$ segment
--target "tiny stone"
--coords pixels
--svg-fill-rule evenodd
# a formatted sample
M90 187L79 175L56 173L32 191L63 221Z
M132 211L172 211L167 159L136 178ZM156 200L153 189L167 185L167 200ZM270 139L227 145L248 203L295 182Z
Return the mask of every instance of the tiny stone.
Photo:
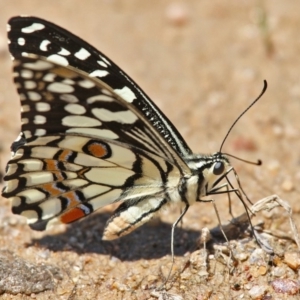
M292 252L286 252L284 256L284 261L291 269L296 270L299 268L300 264L300 257L299 253L294 253L296 252L290 253Z
M249 255L249 254L245 252L240 252L242 253L238 253L236 256L237 259L241 261L246 261L248 259Z
M292 191L294 189L294 185L292 181L287 179L282 183L281 187L283 191L288 192Z
M262 249L258 248L253 251L249 259L249 263L253 265L265 265L266 263L266 257L265 259L266 254L265 253Z
M73 269L76 271L82 271L83 269L82 264L78 262L77 263L77 264L73 266Z
M267 292L268 288L267 286L263 285L257 286L259 285L257 285L253 286L249 291L249 294L252 299L261 299L266 292Z
M251 275L255 278L259 277L260 275L259 269L255 267L251 267L250 271Z
M48 259L49 258L51 253L50 253L49 249L44 249L39 252L38 253L39 256L44 259Z
M296 281L288 279L275 279L275 280L271 282L271 284L273 288L276 293L283 293L287 294L294 295L299 292L299 283L296 282Z
M284 267L275 267L272 271L272 275L276 277L281 277L285 275L286 271Z
M149 262L145 260L143 260L140 265L144 268L148 268L149 266Z
M261 275L265 275L267 272L267 267L265 266L260 266L258 270L260 274Z

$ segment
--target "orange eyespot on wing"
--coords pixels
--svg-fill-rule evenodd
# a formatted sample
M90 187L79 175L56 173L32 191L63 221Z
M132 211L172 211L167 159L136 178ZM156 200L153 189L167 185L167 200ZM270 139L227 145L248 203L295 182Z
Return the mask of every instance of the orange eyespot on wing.
M88 142L83 148L86 154L89 154L95 157L105 159L111 156L111 154L110 147L106 144L102 142L90 141L92 142Z
M60 216L60 220L61 222L66 224L71 223L75 221L80 219L81 218L86 216L85 212L81 209L77 207L68 211Z

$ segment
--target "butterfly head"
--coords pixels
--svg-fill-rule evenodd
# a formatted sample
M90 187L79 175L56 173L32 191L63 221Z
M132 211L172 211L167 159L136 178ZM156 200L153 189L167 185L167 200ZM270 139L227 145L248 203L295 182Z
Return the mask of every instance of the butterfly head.
M199 198L205 196L213 194L217 192L223 185L219 185L220 181L225 178L228 173L233 169L228 158L226 155L220 152L218 152L211 155L195 155L188 160L189 167L194 171L195 176L198 177L198 183L200 187L199 192Z
M201 173L203 177L202 192L202 196L211 194L219 188L218 184L232 169L232 167L227 156L219 152L217 152L212 155L207 157L207 160L205 164L204 164L202 168Z

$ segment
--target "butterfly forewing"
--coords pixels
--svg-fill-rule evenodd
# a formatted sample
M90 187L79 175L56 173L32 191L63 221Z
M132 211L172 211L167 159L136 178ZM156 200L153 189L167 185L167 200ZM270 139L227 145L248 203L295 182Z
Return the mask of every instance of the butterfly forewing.
M10 42L9 49L14 58L21 61L21 68L26 54L33 55L35 60L44 58L44 62L34 64L39 72L42 65L52 62L64 67L60 70L64 78L64 71L69 76L67 71L73 67L76 72L86 75L86 80L93 79L97 81L97 85L104 89L106 93L112 94L120 96L108 109L112 112L118 111L120 105L124 106L123 110L127 107L132 113L137 115L138 120L142 120L143 125L150 131L150 135L160 140L162 145L169 145L174 151L169 150L177 161L185 168L185 164L180 158L191 154L191 151L176 129L171 123L130 77L126 74L104 55L93 47L71 33L47 21L32 17L16 17L9 21L10 30L8 34ZM54 77L54 93L64 88L61 83L60 86ZM144 127L136 126L137 135L143 135L147 134ZM125 113L121 114L116 113L115 116L123 119L130 120L134 123L132 118L126 117ZM83 81L80 86L87 87L92 83ZM70 90L70 85L67 83L65 88ZM118 105L114 103L118 101Z

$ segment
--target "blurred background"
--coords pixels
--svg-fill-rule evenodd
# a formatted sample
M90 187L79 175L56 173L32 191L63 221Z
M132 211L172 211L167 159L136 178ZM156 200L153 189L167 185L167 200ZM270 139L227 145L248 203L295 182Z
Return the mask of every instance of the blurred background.
M10 17L18 15L31 15L46 19L72 32L87 41L109 57L135 80L176 126L195 153L208 153L218 151L222 141L232 123L260 93L265 79L268 83L268 89L260 101L237 123L224 146L223 151L251 161L262 159L264 165L257 167L232 159L232 163L239 174L243 187L253 202L272 194L277 194L293 206L295 218L299 220L300 206L299 198L300 164L300 39L299 35L300 21L300 1L258 0L222 1L192 0L188 1L90 0L38 1L0 0L0 132L1 166L2 173L10 156L9 146L19 133L20 127L19 99L12 78L12 66L7 48L6 23ZM212 227L218 223L211 204L196 204L184 219L183 227L198 232L204 226ZM223 220L228 221L226 196L216 200ZM178 215L178 208L162 214L163 222L172 223ZM3 218L10 215L10 204L3 198L0 211ZM242 212L242 206L235 200L234 209L237 215ZM32 237L26 225L21 228ZM281 229L290 230L286 225L278 225ZM20 250L24 241L20 237ZM286 216L279 213L274 218Z

